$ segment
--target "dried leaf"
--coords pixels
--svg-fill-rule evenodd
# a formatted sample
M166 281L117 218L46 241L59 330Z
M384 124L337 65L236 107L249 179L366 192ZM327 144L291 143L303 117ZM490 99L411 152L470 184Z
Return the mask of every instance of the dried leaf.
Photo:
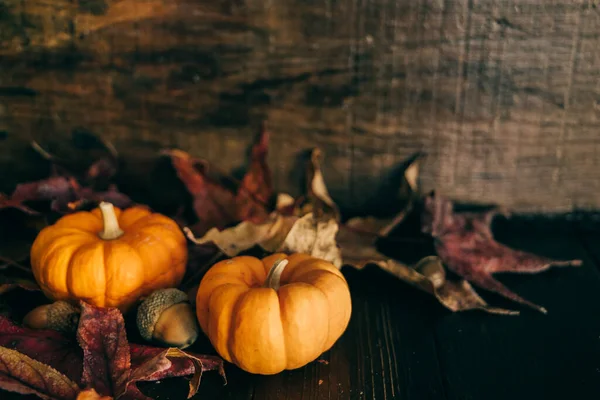
M306 180L307 184L306 193L306 198L307 202L301 207L301 215L311 212L319 219L325 219L329 216L336 221L340 221L340 212L337 206L331 197L325 183L321 168L321 161L323 154L319 148L314 148L311 153L309 162L307 164Z
M188 353L176 348L162 349L145 346L136 346L132 351L132 371L130 377L130 382L145 381L152 381L172 377L192 375L190 382L190 387L188 398L192 397L197 391L199 387L202 374L205 371L218 370L226 383L226 379L223 366L223 362L220 358L208 356L199 356Z
M269 252L304 253L332 262L336 266L341 266L341 260L335 239L338 229L338 224L333 219L325 220L316 220L311 212L300 218L273 213L266 222L259 224L245 221L234 227L220 231L216 229L212 229L204 236L198 239L194 237L190 229L184 228L189 239L199 245L214 244L227 256L232 257L257 245Z
M126 335L123 317L119 310L115 308L100 308L81 302L81 312L77 334L77 340L83 351L83 364L82 383L89 388L93 388L100 394L117 398L125 393L130 377L130 350Z
M19 184L11 196L0 195L0 209L5 208L15 208L29 214L36 215L40 213L23 203L37 201L51 201L50 206L53 211L64 213L78 210L91 203L94 204L104 201L108 201L114 204L118 207L124 208L133 204L132 200L127 196L119 192L114 185L104 192L95 192L92 188L86 187L82 187L73 177L53 176L52 177L38 181Z
M242 180L237 192L236 199L238 210L238 217L240 221L248 221L259 223L265 220L269 216L268 205L273 195L272 174L267 162L268 149L269 143L269 134L263 125L258 142L252 147L252 151L250 165Z
M225 381L226 379L224 369L223 360L219 357L207 355L200 355L188 352L180 351L176 353L168 349L136 344L130 344L131 356L131 366L132 372L131 377L138 381L154 381L167 378L187 376L196 373L196 368L192 359L195 358L201 360L202 364L202 372L213 371L218 371ZM155 362L161 360L165 358L166 362ZM149 368L155 363L156 367Z
M191 157L188 153L175 149L162 151L162 154L169 155L179 178L184 184L189 192L193 197L193 208L199 221L196 225L194 231L195 235L203 235L209 230L214 227L222 229L229 225L238 221L237 205L235 195L232 191L209 178L205 172L206 167L206 163L201 160Z
M19 288L30 291L37 291L41 290L38 284L34 281L17 277L0 276L0 295L15 289Z
M455 213L452 202L432 192L425 199L425 205L422 217L422 231L431 235L435 240L436 251L444 263L452 271L480 288L494 292L514 301L528 306L543 313L547 313L546 309L519 296L495 279L492 275L499 272L528 273L537 273L548 269L552 266L581 266L581 260L557 260L514 249L495 241L491 229L491 223L495 215L503 211L499 209L494 209L484 212L475 213L469 212Z
M70 400L75 399L80 390L77 384L53 368L27 356L17 351L4 347L0 347L0 388L5 390L22 394L33 394L43 399L54 400Z
M374 264L405 282L436 297L439 302L451 311L464 311L474 309L480 309L490 313L510 315L518 314L517 312L488 306L485 302L465 280L453 281L446 278L444 269L437 257L425 257L413 266L408 266L381 253L377 250L376 243L378 238L384 236L391 230L392 226L389 221L382 221L372 218L353 218L341 227L337 238L344 264L353 266L359 270L368 264Z
M0 316L0 346L15 350L40 362L50 366L59 371L73 381L76 382L81 382L83 352L75 340L53 330L45 330L31 329L17 325L10 319L4 316Z
M38 181L18 184L10 197L3 195L0 196L0 208L16 208L29 214L39 214L39 212L27 206L23 203L35 201L67 202L71 200L73 193L72 180L63 176L54 176Z

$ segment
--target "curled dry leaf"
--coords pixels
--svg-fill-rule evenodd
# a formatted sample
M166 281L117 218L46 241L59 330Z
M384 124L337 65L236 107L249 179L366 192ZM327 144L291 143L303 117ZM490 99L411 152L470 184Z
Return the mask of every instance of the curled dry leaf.
M0 388L9 391L26 395L31 394L36 395L42 399L55 400L70 400L75 399L80 390L79 386L69 378L48 365L35 360L17 351L4 347L0 347Z
M131 356L132 364L132 369L130 377L130 382L145 381L154 381L166 378L192 375L189 385L189 389L188 398L192 397L198 390L203 372L208 371L217 370L226 383L226 378L223 366L223 362L219 357L205 356L199 356L174 348L162 349L138 345L132 348Z
M236 190L226 187L217 179L207 173L208 165L206 161L195 158L179 149L163 150L161 154L169 156L179 178L193 197L193 208L198 221L193 228L194 235L203 235L213 228L221 229L243 221L250 221L256 223L260 223L267 219L270 213L268 205L273 195L271 172L267 163L269 135L267 131L263 129L256 144L252 147L252 154L249 168ZM228 176L229 181L234 179Z
M300 218L292 216L284 216L278 213L273 213L265 223L257 224L247 221L241 223L234 227L220 231L215 228L211 230L204 236L196 239L190 229L184 228L188 238L198 245L214 244L227 256L232 257L257 245L269 252L304 253L332 262L336 266L341 267L341 260L335 237L338 230L338 223L332 219L322 220L314 218L313 214L309 213Z
M169 156L179 178L183 182L191 196L193 196L193 208L198 221L194 228L195 234L203 234L213 227L223 228L237 221L237 211L234 193L209 177L206 172L207 164L205 161L195 158L183 151L176 149L162 151L161 153Z
M422 231L432 236L435 240L436 252L449 269L480 288L494 292L514 301L528 306L543 313L547 313L546 309L523 298L513 292L493 277L494 273L502 272L523 273L535 273L547 270L552 266L581 266L581 260L557 260L513 249L494 240L491 228L493 217L504 210L498 209L475 213L471 212L455 213L452 202L432 192L425 199L425 204L422 217Z
M377 239L386 235L393 227L393 223L402 218L398 217L389 222L377 220L373 218L355 218L348 221L340 230L337 239L340 246L343 263L361 269L368 264L374 264L405 282L419 289L432 295L443 305L451 311L464 311L474 309L479 309L490 313L510 315L518 314L517 312L489 306L465 280L454 281L446 278L445 272L439 258L432 256L423 258L413 266L406 265L379 252L376 247Z
M31 280L17 277L0 276L0 295L1 295L14 289L20 288L29 291L37 291L41 290L37 283Z
M15 208L32 215L38 215L39 211L33 209L25 204L29 202L49 201L51 209L57 212L64 213L78 210L91 203L98 203L102 201L108 201L121 208L127 207L133 204L132 200L124 194L119 192L113 184L107 191L96 192L91 187L82 187L73 177L57 176L52 176L43 180L19 184L10 197L4 195L0 195L0 209L5 208Z
M254 144L251 151L251 158L249 167L241 182L236 195L236 199L239 220L259 223L263 221L268 217L269 213L267 209L273 195L272 174L267 161L269 142L269 134L263 124L257 143Z
M306 203L301 206L299 214L304 215L309 212L314 214L317 219L323 219L332 218L336 221L340 221L340 212L338 207L331 197L326 185L321 168L321 161L323 157L323 153L319 148L315 148L311 151L309 163L307 163L306 178Z

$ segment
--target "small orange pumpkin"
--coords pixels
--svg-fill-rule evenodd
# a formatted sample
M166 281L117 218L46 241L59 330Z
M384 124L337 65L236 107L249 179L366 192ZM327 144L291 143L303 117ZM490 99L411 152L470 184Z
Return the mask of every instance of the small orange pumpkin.
M200 284L196 298L196 310L199 324L221 357L248 372L267 375L302 367L312 361L331 348L347 328L351 314L351 300L348 286L343 274L332 264L305 254L273 254L261 260L250 256L240 256L217 263L207 271Z
M104 202L91 212L83 211L64 216L54 224L43 229L36 238L32 246L30 255L33 274L45 295L52 300L63 300L76 303L80 300L99 307L117 307L124 313L139 299L158 289L177 286L181 281L185 272L187 257L186 239L174 220L139 206L121 210L108 203Z

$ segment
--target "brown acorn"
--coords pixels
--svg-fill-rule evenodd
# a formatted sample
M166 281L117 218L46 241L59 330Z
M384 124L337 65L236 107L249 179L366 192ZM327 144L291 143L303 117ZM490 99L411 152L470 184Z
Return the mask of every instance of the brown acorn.
M56 301L56 302L40 306L30 311L23 319L23 324L28 327L35 329L50 329L67 333L76 332L79 321L80 309L77 307L65 301Z
M195 313L189 302L187 293L174 288L157 290L143 300L137 311L137 325L140 333L143 338L148 341L156 341L168 346L184 349L195 342L199 333L199 328Z

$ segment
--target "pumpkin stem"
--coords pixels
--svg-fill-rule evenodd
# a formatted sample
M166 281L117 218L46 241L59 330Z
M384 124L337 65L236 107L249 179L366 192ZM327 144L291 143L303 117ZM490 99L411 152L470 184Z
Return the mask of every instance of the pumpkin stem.
M106 240L112 240L117 238L123 235L124 231L120 228L113 204L106 202L101 202L99 205L102 215L104 227L103 230L99 234L99 238Z
M264 283L263 287L267 288L271 288L277 291L279 289L281 276L283 272L289 261L285 259L280 259L282 260L277 261L270 270Z

